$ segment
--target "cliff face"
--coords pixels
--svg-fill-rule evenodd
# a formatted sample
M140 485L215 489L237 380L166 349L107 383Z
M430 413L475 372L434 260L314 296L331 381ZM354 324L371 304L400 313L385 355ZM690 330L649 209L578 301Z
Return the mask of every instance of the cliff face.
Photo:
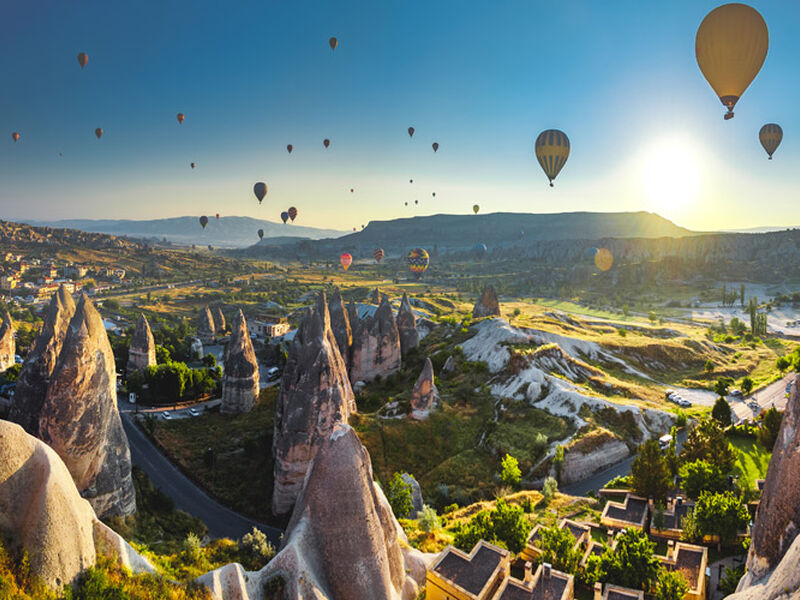
M338 346L340 354L344 362L346 368L349 369L350 361L351 348L353 340L353 334L348 313L338 288L335 288L332 294L328 305L332 330Z
M418 346L419 342L419 334L417 329L416 318L410 304L406 293L404 292L397 317L397 325L400 338L401 352L404 357L408 351Z
M385 296L375 314L362 320L354 336L352 359L350 373L350 378L353 383L360 381L370 382L378 376L384 377L394 373L399 370L401 363L400 335L389 300Z
M144 314L140 314L129 348L129 359L127 365L127 370L129 373L137 370L142 370L150 366L156 365L156 354L154 338L148 322Z
M69 324L75 312L75 304L71 295L61 286L51 299L44 320L42 329L33 344L20 371L9 419L20 424L30 435L39 436L39 419L52 372L62 348Z
M310 465L320 445L329 435L337 423L346 423L350 414L356 409L354 395L347 376L347 372L330 325L330 318L324 293L321 293L301 324L294 338L282 379L276 410L273 449L275 460L272 508L275 514L288 513L299 494Z
M52 447L65 463L83 497L87 498L99 516L127 515L135 511L135 497L131 476L130 452L117 407L115 362L101 317L87 297L82 295L67 331L62 349L52 374L39 419L39 433L42 440Z
M243 313L239 310L232 324L232 332L226 356L224 369L221 412L227 414L240 414L251 411L258 397L260 381L257 359L255 353Z
M9 312L5 311L0 329L0 372L4 371L15 364L15 352L16 350L13 324Z

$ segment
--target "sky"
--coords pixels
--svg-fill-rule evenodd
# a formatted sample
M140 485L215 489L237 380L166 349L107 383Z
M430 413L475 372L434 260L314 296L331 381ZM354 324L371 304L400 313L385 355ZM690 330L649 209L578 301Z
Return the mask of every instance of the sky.
M573 0L566 2L433 0L330 1L84 0L10 0L0 4L2 76L0 91L0 219L122 218L142 219L219 213L276 220L290 204L299 208L298 224L345 229L380 220L439 213L469 213L477 203L483 212L653 211L693 230L800 225L800 113L795 104L800 92L800 3L777 0L750 3L763 14L770 32L770 48L762 70L737 104L733 120L723 121L724 109L697 67L694 51L696 29L708 11L722 3L690 0L664 2ZM572 154L552 189L536 161L532 145L540 130L561 128L570 137ZM758 129L766 122L780 123L784 141L770 162L758 141ZM270 191L260 206L251 190L256 181L266 181ZM85 70L78 65L78 52L90 55ZM334 53L327 43L332 35L340 41ZM93 134L98 126L105 131L100 141Z

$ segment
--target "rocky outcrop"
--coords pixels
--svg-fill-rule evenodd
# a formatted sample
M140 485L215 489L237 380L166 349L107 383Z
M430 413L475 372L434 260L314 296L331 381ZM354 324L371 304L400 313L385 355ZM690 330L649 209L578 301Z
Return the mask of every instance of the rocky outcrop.
M350 377L352 382L362 381L369 382L374 380L378 376L385 377L398 371L401 365L401 352L399 331L389 301L385 296L375 314L362 320L354 337Z
M379 288L375 287L370 294L369 298L369 302L372 304L378 305L380 302L381 298L381 294L379 290Z
M87 499L100 517L131 514L135 509L135 497L131 476L130 450L117 407L115 366L113 353L100 315L87 297L83 294L68 328L61 351L52 374L39 420L39 435L63 460L82 496Z
M348 320L350 324L353 337L355 336L360 325L360 319L357 307L352 300L347 304L347 310Z
M403 472L401 477L404 482L410 486L412 499L412 509L410 515L395 515L398 517L416 518L418 512L422 511L423 505L423 499L421 491L421 486L413 476L413 475Z
M13 324L9 313L5 310L2 323L0 326L0 372L3 372L15 364L15 356L16 350Z
M214 318L215 331L217 335L224 335L227 329L227 325L225 316L220 305L217 305L212 312L213 320Z
M232 332L226 354L223 378L221 412L225 414L241 414L251 411L259 395L260 384L258 363L243 313L239 310L232 324Z
M472 312L473 318L481 318L491 316L501 316L498 298L495 290L493 286L489 285L484 288L479 298L474 307Z
M70 321L75 313L75 304L71 296L62 285L51 299L45 315L41 331L35 340L20 371L9 417L11 421L18 423L31 435L39 436L39 421L49 382L64 341Z
M349 369L351 348L353 339L353 334L346 308L339 289L335 288L332 294L328 305L332 330L338 346L340 354L345 364L346 369Z
M452 355L449 355L442 368L442 373L447 374L453 372L455 369L455 361Z
M406 293L404 293L397 316L397 325L400 337L401 353L404 356L411 350L419 345L419 334L417 330L416 318L410 304Z
M140 314L129 348L129 357L127 365L127 372L131 373L138 370L142 370L150 366L156 365L156 355L154 338L148 322L144 314Z
M433 366L430 358L426 358L424 366L414 386L411 396L411 411L412 418L419 420L426 419L432 409L439 401L439 393L434 381L434 375Z
M208 344L213 342L216 336L216 328L215 321L209 306L205 306L201 311L198 324L198 336L203 344Z
M18 425L0 420L0 529L15 548L23 548L30 558L31 572L52 590L74 582L82 571L94 564L98 552L118 557L124 565L135 571L154 571L151 565L140 556L121 538L98 520L89 503L80 497L69 471L55 452L44 443L27 434Z
M354 395L330 323L330 317L324 292L319 294L314 307L310 308L293 339L283 376L276 411L273 442L273 454L275 459L272 509L275 514L285 514L290 511L300 493L305 477L320 445L326 440L337 423L346 423L350 415L356 408Z
M586 437L569 446L564 456L564 461L561 471L561 485L567 485L587 478L627 458L631 453L629 448L622 440L618 439L609 432L603 431Z

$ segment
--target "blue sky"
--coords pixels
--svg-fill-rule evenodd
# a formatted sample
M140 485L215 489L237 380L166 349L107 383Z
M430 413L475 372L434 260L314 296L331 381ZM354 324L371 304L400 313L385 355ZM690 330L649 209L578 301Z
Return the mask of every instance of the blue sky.
M290 205L298 206L303 225L348 228L373 220L432 213L467 213L476 202L483 212L512 211L534 212L652 210L696 230L800 223L800 141L800 112L795 105L800 89L800 3L754 1L770 30L770 49L763 69L736 107L736 118L723 122L723 108L700 73L694 57L694 36L704 15L720 3L691 0L664 2L414 1L346 2L222 2L174 0L126 2L37 0L1 4L3 85L0 89L0 209L2 218L153 218L190 214L246 215L274 220ZM536 134L550 126L567 132L573 146L570 159L551 190L533 155ZM770 162L756 139L765 122L781 123L785 140ZM252 193L253 182L264 180L271 190L260 207ZM81 72L76 57L81 50L89 54L89 65ZM332 54L328 37L338 36L339 48ZM97 126L106 132L99 142L92 133ZM23 139L13 144L10 132L19 130ZM405 132L409 124L417 129L412 141ZM187 115L180 127L175 118L179 110Z

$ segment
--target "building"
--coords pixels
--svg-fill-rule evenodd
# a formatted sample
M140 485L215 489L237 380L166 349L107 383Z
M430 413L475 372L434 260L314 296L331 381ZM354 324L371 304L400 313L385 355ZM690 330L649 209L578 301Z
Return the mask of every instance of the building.
M640 590L635 590L611 584L603 584L599 582L594 585L594 600L644 600L644 592Z
M666 556L657 556L666 569L680 572L686 580L689 586L689 590L683 600L706 600L707 577L706 573L708 565L708 548L681 542L676 542L669 540Z
M513 577L509 577L504 580L492 600L574 600L574 576L554 569L547 563L540 564L535 573L532 573L532 566L530 562L526 562L524 568L524 579L521 581Z
M655 525L656 517L655 513L651 522L650 535L656 538L676 540L680 540L683 533L682 522L686 515L693 510L695 503L691 501L685 501L680 495L667 501L667 505L663 513L663 525L660 530Z
M88 267L81 265L77 265L73 264L68 266L64 270L65 276L75 278L84 278L88 273Z
M0 289L7 291L13 290L18 286L20 282L19 278L15 275L6 275L1 277L0 278Z
M591 541L591 528L587 525L579 523L565 518L558 523L558 527L569 531L575 539L574 550L583 549L587 547ZM542 524L537 524L531 532L526 543L526 546L520 554L520 558L527 561L537 561L542 553L541 549L537 545L542 528Z
M290 325L285 322L270 322L256 319L252 319L247 322L248 331L252 337L270 338L279 337L286 334L290 329Z
M601 518L601 524L606 527L616 529L634 528L640 530L644 530L646 525L649 511L648 501L645 499L627 492L625 498L622 503L610 501L606 503Z
M481 540L475 546L471 552L467 554L449 545L442 553L439 558L427 572L426 579L426 600L492 600L503 582L510 576L510 554L508 550L503 549Z

